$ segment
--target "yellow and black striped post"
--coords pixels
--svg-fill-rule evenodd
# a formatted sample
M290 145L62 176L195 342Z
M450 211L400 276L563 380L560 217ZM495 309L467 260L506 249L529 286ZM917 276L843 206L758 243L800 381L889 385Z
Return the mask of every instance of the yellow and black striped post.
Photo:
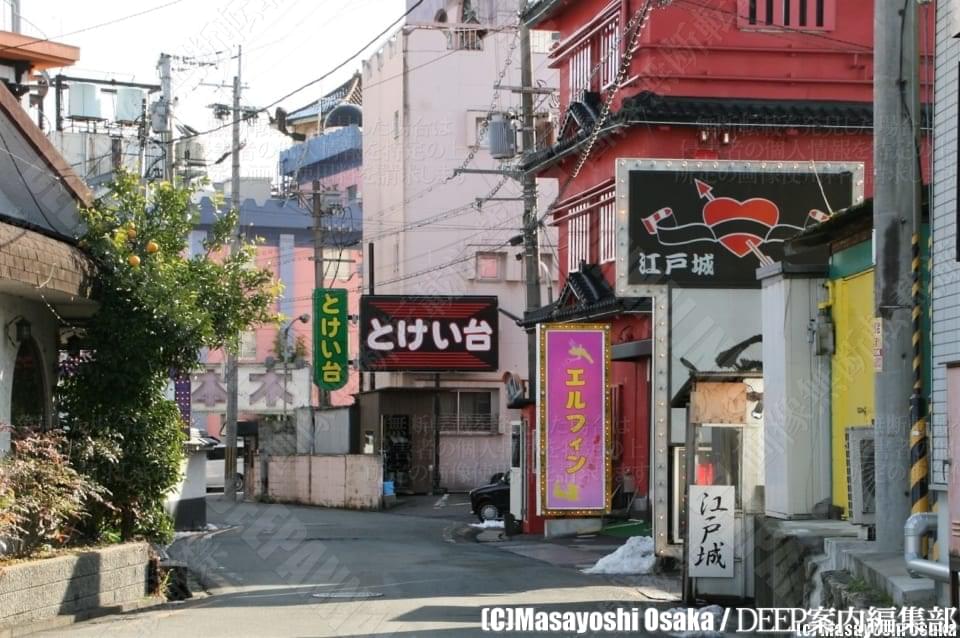
M923 396L922 306L921 299L921 260L920 235L917 231L912 237L912 273L913 277L912 294L912 313L913 377L914 381L911 399L910 467L910 485L911 513L929 512L930 508L928 489L928 476L927 429L925 403Z

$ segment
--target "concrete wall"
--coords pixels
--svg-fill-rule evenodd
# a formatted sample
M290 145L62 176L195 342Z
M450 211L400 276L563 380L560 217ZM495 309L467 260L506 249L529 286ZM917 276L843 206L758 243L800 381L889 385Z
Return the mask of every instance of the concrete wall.
M100 608L120 607L138 601L148 593L148 573L149 545L145 543L132 543L99 550L8 565L0 571L0 630L52 618L59 615L80 614Z
M379 456L367 455L330 455L326 456L299 456L273 457L269 458L268 491L270 498L279 501L349 509L379 509L381 505L382 487L382 474Z
M200 449L192 448L185 452L186 456L181 463L182 478L178 484L168 495L165 505L166 510L174 518L176 530L185 530L200 529L206 526L206 451Z
M350 454L350 409L341 407L321 410L313 410L309 407L296 410L297 444L297 454Z

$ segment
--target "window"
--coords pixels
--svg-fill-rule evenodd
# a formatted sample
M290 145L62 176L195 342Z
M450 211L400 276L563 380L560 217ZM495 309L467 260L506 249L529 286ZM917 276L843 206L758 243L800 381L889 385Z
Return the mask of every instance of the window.
M600 38L600 79L602 88L606 89L612 86L616 81L620 67L619 34L619 15L602 27Z
M590 242L589 231L590 215L586 211L590 205L586 203L572 208L570 212L571 218L568 222L568 272L578 271L582 263L589 262L589 246Z
M476 277L478 280L493 281L499 281L503 279L505 266L505 256L500 253L477 253L476 260Z
M357 199L358 193L358 189L357 185L347 186L346 193L346 199L348 203L354 203Z
M738 0L738 23L741 29L774 29L833 30L835 21L836 0Z
M341 250L334 248L326 248L323 250L325 281L329 282L338 280L343 281L350 279L350 268L351 264L347 255Z
M590 90L591 86L591 62L592 50L591 43L588 41L578 46L576 50L570 57L568 69L569 77L570 101L578 101L582 99L583 93Z
M439 424L441 432L450 433L497 433L499 419L496 406L496 393L488 391L453 391L440 393L440 413Z
M447 32L447 46L448 50L458 50L483 51L483 40L480 30L472 28L463 28L461 29L454 29Z
M560 40L560 32L552 31L531 30L530 33L531 53L536 54L548 54Z
M238 359L244 361L252 361L257 359L257 340L255 331L244 331L241 335L238 355Z
M616 227L615 204L614 200L600 206L600 263L605 263L615 261L616 239Z

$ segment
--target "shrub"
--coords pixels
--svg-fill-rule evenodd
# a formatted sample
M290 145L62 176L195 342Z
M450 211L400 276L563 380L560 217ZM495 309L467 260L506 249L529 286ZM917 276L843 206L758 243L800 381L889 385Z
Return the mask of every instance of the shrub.
M76 471L69 462L66 440L60 431L40 433L29 431L15 438L11 454L0 459L0 538L12 540L15 553L21 556L28 555L46 546L61 548L77 538L77 525L90 515L90 505L109 508L107 490ZM17 428L15 435L23 430Z

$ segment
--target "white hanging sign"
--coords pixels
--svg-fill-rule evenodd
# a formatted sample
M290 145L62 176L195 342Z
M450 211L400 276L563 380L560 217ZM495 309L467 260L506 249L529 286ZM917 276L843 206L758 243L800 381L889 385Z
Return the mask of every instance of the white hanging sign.
M731 486L712 486L690 485L688 539L689 543L688 572L691 577L711 577L730 578L734 577L735 509L735 488Z

